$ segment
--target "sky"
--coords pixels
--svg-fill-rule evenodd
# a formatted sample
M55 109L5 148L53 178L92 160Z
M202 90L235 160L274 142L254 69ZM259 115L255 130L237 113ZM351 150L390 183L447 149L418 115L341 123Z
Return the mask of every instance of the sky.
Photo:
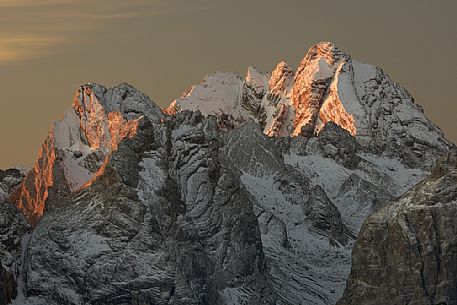
M330 41L359 61L379 66L413 95L416 102L423 106L428 117L441 127L450 140L457 142L457 103L455 90L457 86L457 56L457 0L382 0L336 0L318 1L296 0L81 0L0 0L0 169L16 166L32 166L40 147L52 125L71 105L74 93L80 84L91 81L110 86L128 82L151 97L159 106L166 106L194 84L199 83L204 76L215 71L235 71L244 73L249 65L268 73L283 59L295 68L311 46L320 41Z

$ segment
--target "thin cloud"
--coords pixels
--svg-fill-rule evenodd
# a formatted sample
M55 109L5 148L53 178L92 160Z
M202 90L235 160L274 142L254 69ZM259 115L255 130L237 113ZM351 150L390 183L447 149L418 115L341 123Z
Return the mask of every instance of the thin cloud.
M170 12L170 7L179 8L178 1L150 0L135 0L126 2L122 0L101 0L96 2L87 0L0 0L0 53L0 65L21 61L33 59L53 52L56 47L70 40L78 39L78 35L72 35L72 33L79 33L96 29L121 19L143 18ZM170 6L170 2L176 4Z
M12 62L24 60L29 59L35 56L39 56L45 54L47 49L52 46L62 41L56 37L14 37L12 38L0 38L0 62Z
M75 0L0 0L0 7L33 7L47 5L52 5L65 4L69 3L76 2Z

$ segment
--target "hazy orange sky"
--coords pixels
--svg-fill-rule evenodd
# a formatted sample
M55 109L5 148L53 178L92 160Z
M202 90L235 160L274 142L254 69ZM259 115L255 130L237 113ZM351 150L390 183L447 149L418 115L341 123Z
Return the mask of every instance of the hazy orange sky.
M75 89L82 83L90 81L112 86L122 82L130 83L147 94L161 106L167 105L189 87L202 79L204 75L218 70L244 72L250 64L265 72L270 72L281 59L295 67L311 45L322 40L331 41L360 61L380 66L395 80L407 88L418 103L424 106L427 115L442 128L450 139L457 143L456 102L457 72L457 0L385 0L381 1L349 0L306 1L302 0L128 0L0 0L0 168L22 165L31 166L36 158L38 149L53 123L70 107Z

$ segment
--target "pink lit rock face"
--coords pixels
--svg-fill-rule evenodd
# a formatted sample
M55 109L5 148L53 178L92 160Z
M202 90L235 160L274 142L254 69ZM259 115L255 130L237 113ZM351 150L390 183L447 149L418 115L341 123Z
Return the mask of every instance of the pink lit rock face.
M102 103L92 89L92 85L84 85L78 90L74 98L73 107L64 116L61 120L55 123L39 153L38 159L33 168L27 175L13 198L16 204L23 212L31 223L35 223L43 214L47 200L50 194L50 188L53 188L52 193L56 199L79 189L90 185L104 170L112 153L117 150L119 144L126 138L132 138L135 134L141 115L137 115L132 118L125 118L120 111L110 111L107 106Z
M279 96L283 93L288 91L289 88L293 82L294 75L294 71L290 68L288 64L284 62L280 62L273 71L269 80L269 92L274 96Z
M214 74L205 79L202 84L193 87L179 99L173 102L166 110L169 114L171 109L175 112L180 109L192 109L197 108L204 114L218 114L221 109L216 107L224 106L222 113L233 116L238 122L243 122L251 118L259 122L264 128L264 133L270 136L280 137L304 135L308 136L319 130L328 121L333 121L354 135L356 134L355 118L345 108L338 90L338 78L344 66L351 64L350 57L330 43L321 43L311 48L295 72L284 62L280 62L270 75L261 73L254 68L249 68L245 78L232 74ZM245 99L252 95L254 99ZM216 98L223 102L214 102ZM217 90L221 86L225 90ZM253 95L248 91L253 91Z
M48 189L54 185L54 174L55 152L53 134L52 130L39 152L38 159L33 168L26 176L23 182L20 186L17 192L13 198L18 207L24 214L31 223L35 223L43 213L45 203L49 195Z
M415 104L408 91L393 81L380 68L358 62L330 42L322 42L310 48L295 73L285 62L280 62L271 74L263 74L250 66L246 78L234 73L214 73L204 79L201 84L195 85L167 108L167 112L172 114L182 110L198 110L204 115L215 115L223 120L232 119L233 125L238 126L251 119L260 124L264 133L270 137L311 136L318 133L327 122L332 121L356 137L359 144L367 148L382 149L388 154L395 154L395 145L410 147L412 163L420 159L431 159L426 156L414 153L421 147L437 147L446 148L449 144L438 127L428 120L419 105Z
M297 72L292 90L292 102L295 111L295 115L292 135L310 135L318 130L329 121L332 121L348 131L354 136L356 132L353 115L347 113L340 99L337 85L339 73L343 66L350 60L349 56L343 53L333 45L329 43L321 43L310 49L308 53L300 64Z
M92 91L90 87L83 87L77 94L74 100L73 107L79 118L81 131L84 135L92 151L99 149L106 151L112 151L116 150L120 142L126 137L132 137L136 132L137 123L138 119L129 121L130 120L125 120L120 112L107 112L106 110L98 100L96 96Z

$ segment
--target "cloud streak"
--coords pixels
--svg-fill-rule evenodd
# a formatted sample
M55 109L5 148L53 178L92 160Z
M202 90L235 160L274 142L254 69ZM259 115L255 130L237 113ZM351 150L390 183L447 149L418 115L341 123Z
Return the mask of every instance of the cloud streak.
M45 54L48 49L62 41L62 39L55 37L39 37L33 36L29 37L25 36L21 36L23 37L0 38L0 62L3 63L14 62L29 59L34 56L36 57Z
M59 46L71 40L78 39L76 34L96 29L121 19L144 18L166 13L168 8L164 0L135 0L131 1L111 0L101 0L97 1L81 0L0 0L0 65L5 65L21 61L34 59L51 53Z
M67 4L70 3L75 2L77 1L71 0L19 0L0 0L0 7L33 7L47 5Z

